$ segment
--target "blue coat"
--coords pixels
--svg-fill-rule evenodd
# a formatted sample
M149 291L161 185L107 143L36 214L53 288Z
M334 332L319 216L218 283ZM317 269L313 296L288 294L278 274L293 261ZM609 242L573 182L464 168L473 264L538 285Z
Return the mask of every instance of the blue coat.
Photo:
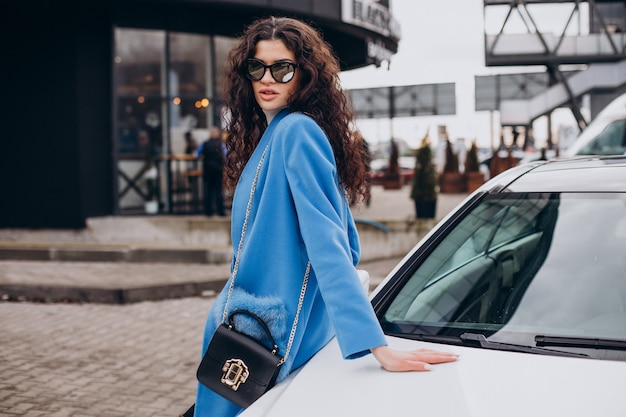
M361 254L357 231L344 191L340 185L332 148L325 134L313 119L303 114L282 110L271 122L242 173L233 198L232 223L232 241L235 252L238 246L253 179L262 153L267 148L265 159L261 168L235 282L238 289L229 302L228 310L257 304L267 319L283 354L296 311L307 261L311 261L311 273L291 352L280 373L279 380L305 363L335 335L345 359L354 359L369 353L370 349L387 343L370 303L360 283L356 269ZM196 401L196 417L216 417L235 416L241 409L199 383ZM222 291L209 313L204 335L203 354L217 326L221 321L227 291Z

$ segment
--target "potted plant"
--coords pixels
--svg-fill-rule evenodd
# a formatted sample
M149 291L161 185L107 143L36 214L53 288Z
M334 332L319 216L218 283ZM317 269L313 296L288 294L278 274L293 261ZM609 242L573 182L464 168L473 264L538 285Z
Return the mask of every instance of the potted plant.
M481 186L484 182L484 175L480 170L478 158L478 150L475 139L473 140L469 150L466 157L465 165L465 169L466 189L469 194L474 191Z
M519 160L513 156L512 148L501 148L494 151L489 169L490 169L490 177L493 177L505 171L510 168L516 166Z
M460 172L459 167L458 157L454 151L450 140L446 136L445 162L443 171L440 177L440 192L445 193L461 193L465 191L465 180L463 174Z
M435 218L437 201L437 178L435 165L433 161L433 154L429 138L427 134L422 141L420 146L416 152L416 161L412 180L411 197L415 203L416 218Z
M400 189L402 186L402 179L400 173L399 160L399 154L398 147L393 138L392 138L390 142L390 150L389 163L383 177L383 187L386 189Z

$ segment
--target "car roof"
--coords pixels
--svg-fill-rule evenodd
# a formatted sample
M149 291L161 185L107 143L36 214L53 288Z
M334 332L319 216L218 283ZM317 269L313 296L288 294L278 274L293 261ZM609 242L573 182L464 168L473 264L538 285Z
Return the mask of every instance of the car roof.
M512 168L490 180L482 189L492 193L517 192L626 192L626 156L582 156L546 161L534 162Z

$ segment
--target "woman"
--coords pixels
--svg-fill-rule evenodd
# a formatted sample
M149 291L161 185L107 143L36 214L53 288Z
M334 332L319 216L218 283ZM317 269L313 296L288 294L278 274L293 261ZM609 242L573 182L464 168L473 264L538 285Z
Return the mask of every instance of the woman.
M401 352L390 349L361 284L355 267L359 261L360 249L357 233L348 202L368 197L362 142L354 139L351 128L353 117L339 84L339 65L330 48L313 28L295 19L271 17L257 21L246 29L238 46L231 51L227 85L227 106L229 117L226 174L231 185L237 184L232 207L232 243L238 248L247 211L248 221L243 245L238 260L236 255L232 265L237 265L236 286L242 292L228 300L228 311L243 305L247 308L257 306L267 317L284 308L286 317L270 324L278 345L284 350L298 306L303 279L309 260L311 268L307 287L290 353L279 374L279 381L306 362L335 335L345 359L358 358L371 352L387 371L421 371L429 369L429 363L451 362L457 358L452 355L430 351ZM199 383L195 416L233 416L242 410ZM211 310L205 331L204 351L221 320L228 291L222 291ZM257 169L256 190L253 195L251 209L247 208Z

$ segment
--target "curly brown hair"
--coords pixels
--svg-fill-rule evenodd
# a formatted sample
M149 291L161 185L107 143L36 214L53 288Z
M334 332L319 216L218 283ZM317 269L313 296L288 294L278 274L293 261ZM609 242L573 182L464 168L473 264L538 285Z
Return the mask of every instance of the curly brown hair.
M299 84L289 102L289 111L305 113L314 119L326 134L333 149L340 180L349 200L355 202L369 197L369 189L365 164L366 151L361 137L353 134L354 114L350 103L340 87L339 79L340 65L330 46L312 26L293 18L267 17L256 21L246 28L237 46L230 52L225 87L225 99L228 121L226 177L231 188L236 184L246 163L249 159L267 126L265 115L255 99L251 83L245 75L244 62L255 55L257 42L265 40L280 40L295 56L300 73Z

